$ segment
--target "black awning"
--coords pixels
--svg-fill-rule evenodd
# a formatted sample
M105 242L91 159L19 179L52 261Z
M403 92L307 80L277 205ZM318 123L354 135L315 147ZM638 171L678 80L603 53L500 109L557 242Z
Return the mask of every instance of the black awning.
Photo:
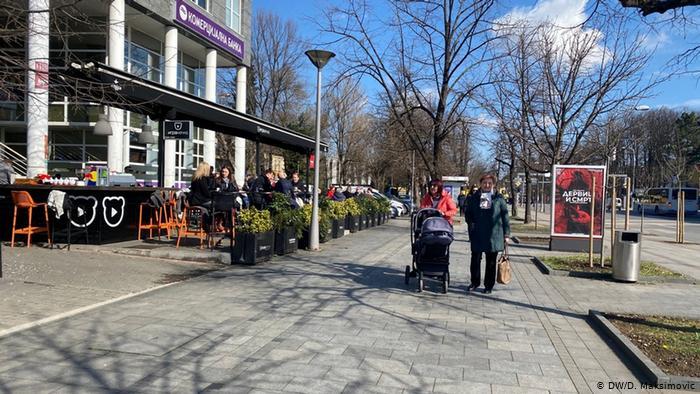
M154 119L183 120L190 120L197 126L225 134L243 138L298 152L306 153L313 152L315 145L314 138L277 125L190 94L128 73L102 64L98 63L92 66L88 65L75 70L82 75L75 81L76 89L87 93L91 100L103 101L107 105L147 115ZM321 150L326 151L328 146L321 141ZM92 82L98 83L92 86Z

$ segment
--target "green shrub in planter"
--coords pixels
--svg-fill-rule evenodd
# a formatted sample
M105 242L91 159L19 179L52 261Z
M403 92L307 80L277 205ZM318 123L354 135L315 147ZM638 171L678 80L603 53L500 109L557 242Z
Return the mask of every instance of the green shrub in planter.
M272 256L274 244L274 237L272 221L269 211L252 208L239 212L236 224L236 234L234 246L231 253L231 258L232 262L242 262L248 264L254 264L269 260Z
M331 232L332 238L339 238L344 235L345 225L345 221L347 214L347 210L346 206L345 201L328 201L328 203L326 204L328 216L330 218L332 227Z
M299 238L302 236L302 232L305 226L305 218L304 214L301 210L293 208L288 197L280 193L273 193L272 201L269 207L272 216L273 228L275 232L275 253L281 255L291 253L297 250Z
M327 242L332 236L332 225L328 213L325 198L321 198L319 205L319 241L323 243ZM312 208L311 204L307 204L300 210L302 214L304 226L300 240L300 247L308 247L309 245L310 228L312 215Z

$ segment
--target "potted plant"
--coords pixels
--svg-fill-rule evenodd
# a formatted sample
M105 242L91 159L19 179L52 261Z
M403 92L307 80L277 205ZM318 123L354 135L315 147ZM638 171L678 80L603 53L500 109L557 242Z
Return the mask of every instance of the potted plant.
M376 200L377 204L378 212L378 220L380 224L386 223L388 212L392 211L391 210L391 204L390 200L386 199L378 199L380 200Z
M371 224L370 219L370 214L373 197L368 197L364 195L361 195L355 198L361 210L360 221L360 230L363 230L369 228Z
M300 220L303 225L300 234L299 243L298 247L301 249L306 249L309 247L310 237L310 229L312 214L312 206L307 203L300 211ZM319 206L319 242L324 243L332 238L332 227L331 222L328 216L327 208L323 207L329 202L323 198L321 198Z
M239 211L236 224L236 230L235 243L233 248L231 257L232 263L256 264L260 262L268 261L272 257L274 242L274 235L271 216L269 211L265 210L258 210L254 207L249 209Z
M297 249L302 230L305 226L304 215L300 209L294 209L288 197L280 193L273 193L272 201L269 207L272 217L272 222L275 233L275 254L282 255L295 252Z
M346 220L346 227L352 234L360 230L361 216L362 210L356 199L357 198L350 198L345 201L345 205L347 213Z
M330 201L328 207L328 215L332 223L331 228L332 238L339 238L344 235L347 212L345 201Z
M324 243L328 241L333 238L332 229L332 221L330 212L333 201L329 199L324 196L322 196L319 201L319 242Z

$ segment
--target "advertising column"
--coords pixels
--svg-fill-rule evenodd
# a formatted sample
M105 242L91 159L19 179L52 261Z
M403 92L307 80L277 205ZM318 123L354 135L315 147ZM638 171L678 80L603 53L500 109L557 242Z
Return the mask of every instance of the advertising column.
M44 174L48 172L47 164L48 156L48 104L49 96L48 92L49 84L49 0L29 0L27 51L28 56L27 61L28 72L27 77L27 94L26 98L27 108L26 116L27 128L27 177L32 178L39 174Z
M555 165L553 172L553 187L550 250L583 252L588 250L588 240L591 223L593 223L594 251L600 251L603 235L604 211L604 196L606 175L604 166ZM596 181L595 202L595 210L591 219L591 205L593 194L592 186L594 177Z

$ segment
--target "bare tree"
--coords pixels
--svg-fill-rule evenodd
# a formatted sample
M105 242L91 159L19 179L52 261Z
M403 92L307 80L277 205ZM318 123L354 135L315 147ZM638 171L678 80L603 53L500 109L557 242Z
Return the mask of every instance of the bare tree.
M485 82L484 74L473 72L486 61L486 48L491 38L491 27L488 17L493 5L493 0L458 1L450 0L421 1L393 0L384 3L390 11L390 20L383 21L365 0L350 0L345 8L333 7L327 11L327 21L322 30L337 38L339 57L350 75L368 76L378 83L389 103L388 108L420 159L433 177L440 175L445 140L463 121L465 110L474 90ZM424 130L417 125L416 117L423 113L430 119L429 138L424 138ZM380 28L384 34L375 34Z
M296 23L290 20L285 21L278 15L260 9L255 15L252 28L251 47L251 65L248 81L248 112L261 118L304 133L308 133L310 120L305 117L306 103L308 97L298 71L302 67L304 43L298 32ZM222 157L233 158L233 137L217 134L217 153ZM235 97L235 72L232 70L221 88L224 94ZM269 163L271 154L284 154L283 150L269 146L261 146L263 166ZM255 144L246 144L247 168L254 168Z
M619 0L623 7L638 8L644 17L654 13L658 13L662 14L670 10L675 10L680 8L700 5L700 0Z
M327 118L327 125L324 129L331 144L331 150L338 157L339 177L339 183L347 182L349 168L359 164L358 150L362 150L370 125L371 120L367 110L367 100L356 81L344 79L333 85L331 89L327 91L326 96L323 101Z

